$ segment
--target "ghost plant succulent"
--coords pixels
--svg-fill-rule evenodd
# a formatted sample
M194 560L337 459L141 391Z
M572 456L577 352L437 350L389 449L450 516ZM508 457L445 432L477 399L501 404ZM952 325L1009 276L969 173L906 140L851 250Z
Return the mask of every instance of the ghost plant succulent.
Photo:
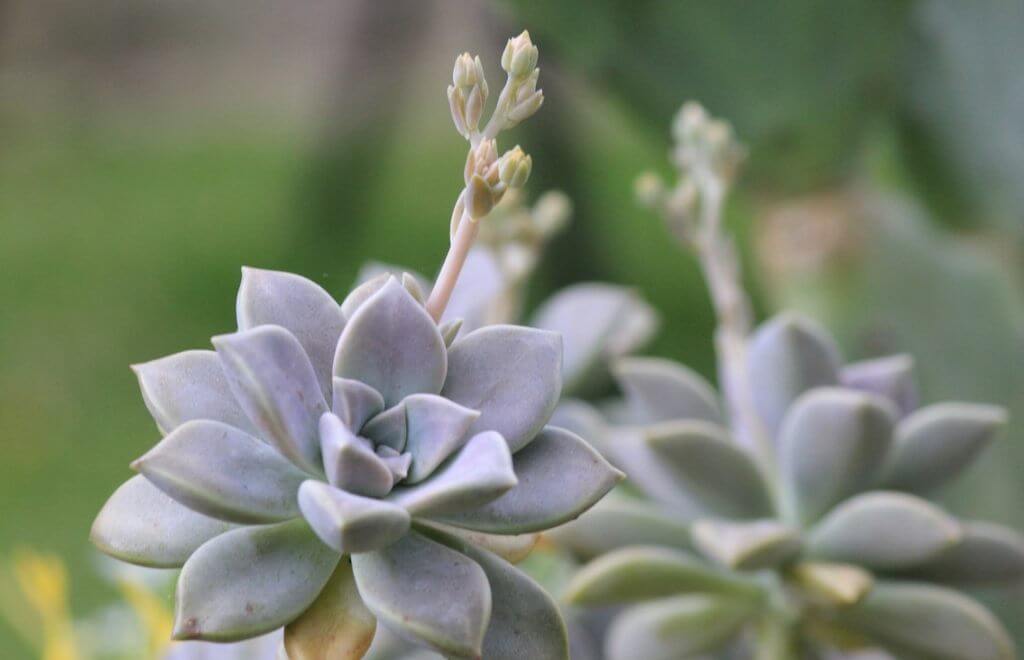
M567 586L568 601L583 606L625 605L607 630L606 649L609 660L691 658L730 646L734 656L773 659L824 657L838 649L878 646L900 658L1007 660L1016 656L1010 638L995 616L955 587L1004 583L1024 577L1024 536L992 523L959 520L925 498L969 464L1005 421L1004 411L991 405L940 403L919 408L908 356L896 356L843 365L835 342L813 322L786 312L750 332L748 303L739 282L734 248L721 229L721 203L739 154L726 124L708 118L698 105L686 105L678 118L676 159L683 181L671 191L650 177L641 182L642 198L665 211L674 229L699 255L719 318L717 341L724 406L707 382L681 364L650 358L623 358L614 368L624 399L607 421L580 403L561 411L564 423L603 438L599 447L628 474L633 488L648 497L611 497L553 535L581 555L595 557Z
M595 503L622 476L574 433L546 425L560 396L561 339L555 333L514 326L489 326L454 340L437 325L479 225L508 188L523 185L530 161L518 148L498 159L494 136L539 107L535 49L525 33L510 42L509 80L487 129L478 131L480 105L488 92L478 58L459 57L450 96L458 127L472 144L450 252L428 298L412 277L377 279L356 288L339 304L316 283L294 274L244 268L236 306L239 331L213 338L214 351L187 351L135 367L146 404L165 437L131 466L140 473L117 490L101 511L91 531L94 542L110 555L141 565L183 568L178 582L174 634L176 638L227 641L253 637L284 626L284 650L289 658L362 658L378 624L425 647L458 658L565 658L565 630L554 603L533 581L486 548L523 552L513 535L537 532L567 521Z

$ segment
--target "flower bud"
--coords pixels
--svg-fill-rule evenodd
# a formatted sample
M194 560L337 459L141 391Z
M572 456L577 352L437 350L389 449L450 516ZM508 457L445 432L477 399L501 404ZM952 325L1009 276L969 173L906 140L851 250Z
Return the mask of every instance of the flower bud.
M664 188L664 184L658 175L652 172L646 172L638 176L634 184L634 189L637 200L642 206L650 208L656 207L663 197L665 193Z
M532 167L532 158L524 153L520 147L516 146L515 148L506 152L501 158L498 165L500 180L510 188L521 188L526 182L530 174Z
M528 31L524 30L520 35L508 40L507 44L501 59L501 66L511 77L520 78L526 78L536 67L539 53L537 47L532 43Z
M473 175L477 174L484 178L493 178L495 183L498 180L496 176L488 177L488 173L493 169L496 171L495 164L498 159L495 140L483 140L476 148L469 151L464 171L464 180L467 186L468 186Z
M480 58L471 56L468 52L456 57L453 73L453 85L448 88L448 97L453 120L459 133L468 139L478 128L488 93L488 88Z

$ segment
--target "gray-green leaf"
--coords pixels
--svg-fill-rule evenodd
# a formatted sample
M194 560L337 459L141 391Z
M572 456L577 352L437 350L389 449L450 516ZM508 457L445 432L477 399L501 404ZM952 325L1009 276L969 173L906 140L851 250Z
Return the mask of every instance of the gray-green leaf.
M165 435L187 421L198 419L210 419L223 422L241 429L252 432L254 428L246 414L232 395L218 356L214 351L202 350L189 350L145 363L133 365L145 403L160 431Z
M358 433L367 421L384 410L384 401L382 396L373 388L359 381L334 377L333 381L332 410L353 432Z
M1006 585L1024 580L1024 535L1011 528L988 522L975 521L961 523L963 535L961 540L924 565L912 571L912 575L938 582L967 585L983 584Z
M717 649L735 636L754 613L749 601L720 596L700 595L688 595L667 598L632 607L617 617L611 625L606 642L606 653L609 660L677 660Z
M517 481L508 447L501 435L493 431L476 434L428 479L415 486L397 486L389 496L389 500L407 509L412 515L430 517L476 509L497 498L514 487Z
M365 301L351 317L340 338L334 360L334 375L360 381L374 388L383 396L386 406L393 406L411 393L438 393L444 381L447 369L446 348L437 326L426 311L398 281L391 277L382 288Z
M684 549L690 548L689 526L655 504L639 499L617 495L617 491L612 491L575 520L554 529L546 534L560 546L569 549L576 555L587 559L621 548L633 545L653 545Z
M756 584L731 575L684 551L662 547L634 546L620 549L599 557L579 570L566 588L563 597L571 605L598 606L637 602L675 595L700 593L707 594L727 594L738 597L755 598L761 591Z
M851 363L843 367L840 372L840 382L842 386L883 396L892 402L897 408L901 416L911 413L918 405L919 396L914 378L914 360L910 355L900 354Z
M891 452L883 471L882 484L888 488L924 493L943 485L970 464L991 441L1006 421L1006 411L996 406L963 403L940 403L920 409L908 417L899 425Z
M502 434L513 453L527 445L545 425L555 409L561 392L561 338L554 333L516 326L491 326L479 329L456 341L449 351L449 372L442 394L447 398L468 408L480 411L481 415L471 429L472 434L493 429Z
M806 523L812 522L841 500L870 486L890 447L896 415L894 406L880 396L842 388L816 388L798 398L784 418L778 435L778 467L783 487L783 505L790 519Z
M486 574L478 564L462 554L426 538L415 532L411 532L397 542L379 551L352 556L353 569L359 592L368 608L387 626L444 654L458 658L479 658L491 613L492 599Z
M834 341L825 330L807 318L790 313L783 313L762 324L753 335L749 343L748 358L750 375L756 407L770 431L775 432L792 402L807 390L817 387L834 385L838 382L841 357Z
M200 639L212 641L233 641L255 636L278 628L292 621L311 605L329 579L339 560L339 554L321 542L302 518L274 525L239 528L216 537L199 548L187 561L178 580L174 633L174 639Z
M939 660L1013 660L1016 656L1012 642L1004 628L992 614L977 602L955 591L926 584L878 584L859 605L839 611L838 620L845 625L866 634L900 656L924 657Z
M564 339L563 379L565 392L590 391L608 383L607 361L629 353L643 345L650 337L657 325L657 314L632 289L601 283L580 283L560 290L542 304L533 317L530 326L559 333Z
M177 568L183 565L190 555L205 542L231 529L233 525L195 512L169 497L141 475L136 475L120 486L106 502L92 525L90 539L103 552L123 561L139 565L157 568Z
M444 521L457 526L487 532L506 534L518 534L548 529L579 516L609 491L625 476L613 467L582 439L568 431L554 427L546 427L531 444L513 456L514 471L519 484L500 497L475 509L462 511L456 515L444 516Z
M729 568L740 570L757 570L775 567L793 558L801 550L801 539L799 530L775 520L760 520L748 522L734 522L718 520L700 520L693 524L691 535L693 544L706 556Z
M317 427L320 416L327 411L327 404L310 361L296 338L280 326L264 325L246 331L216 337L212 340L223 365L231 391L261 433L261 437L301 468L316 474L321 466Z
M676 475L679 487L709 512L728 518L754 519L773 515L772 498L760 470L749 453L731 442L725 430L716 424L698 420L664 422L646 430L647 443L665 467ZM635 475L636 480L644 480L644 475Z
M408 397L404 401L407 419L407 438L405 450L411 454L413 460L405 483L415 484L428 477L444 460L465 443L469 428L480 417L480 413L436 395L419 394Z
M433 529L423 533L467 556L478 564L487 576L492 598L492 609L489 624L484 638L482 657L491 660L522 660L527 659L568 660L569 654L567 631L556 603L535 581L503 559L455 536Z
M686 419L694 419L720 423L722 418L715 392L701 376L683 365L666 359L631 357L615 361L612 371L636 419L649 423Z
M808 552L812 556L830 560L853 563L875 570L895 570L911 568L931 560L962 539L962 530L957 521L927 501L911 495L891 492L870 492L847 500L825 516L811 532L807 541Z
M308 476L293 465L272 447L235 428L222 423L208 420L195 420L182 425L131 465L171 497L197 512L232 522L255 524L278 522L298 516L297 490L299 486Z
M309 480L301 485L298 494L298 502L304 517L323 542L343 554L360 553L380 549L396 541L408 531L411 518L405 509L383 500L347 493L321 481Z
M338 339L346 322L340 307L330 294L317 284L306 278L290 273L244 267L236 304L238 328L243 331L262 325L277 325L283 327L294 335L310 359L325 397L329 397L331 389L331 364Z
M357 436L343 424L337 416L332 413L326 413L321 417L319 426L321 449L325 471L330 483L337 487L357 494L375 497L382 497L390 492L394 483L394 476L390 467L375 453L366 439Z

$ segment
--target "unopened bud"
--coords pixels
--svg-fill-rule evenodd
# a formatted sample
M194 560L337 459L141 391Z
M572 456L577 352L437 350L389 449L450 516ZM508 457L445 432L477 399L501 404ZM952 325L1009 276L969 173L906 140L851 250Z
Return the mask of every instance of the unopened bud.
M477 130L488 93L488 88L480 58L472 56L468 53L464 53L456 58L453 70L453 85L448 88L448 97L453 120L459 133L468 139Z
M456 58L453 73L453 85L467 90L472 87L486 84L483 72L482 64L479 55L475 58L468 53L464 53Z
M515 148L506 152L501 158L498 165L500 180L510 188L520 188L525 184L529 177L532 167L532 158L524 153L520 147L516 146Z
M524 30L520 35L508 40L501 59L502 68L512 77L525 78L536 68L539 53L537 47L532 43L528 31Z
M496 144L494 139L482 141L476 148L470 150L468 154L464 170L464 180L467 186L468 186L473 175L477 174L483 177L487 178L489 172L498 160Z
M656 207L663 197L665 192L663 183L659 176L652 172L646 172L637 177L634 184L634 189L637 200L642 206L650 208Z

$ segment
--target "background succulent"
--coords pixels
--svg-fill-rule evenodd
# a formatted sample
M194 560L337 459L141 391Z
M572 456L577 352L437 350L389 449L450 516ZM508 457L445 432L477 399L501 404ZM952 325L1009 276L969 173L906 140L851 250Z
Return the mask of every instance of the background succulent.
M579 402L562 409L559 422L592 432L610 458L630 475L630 484L648 499L620 494L554 534L558 540L586 558L602 555L578 574L567 591L570 602L594 606L637 602L612 624L607 647L610 658L635 657L637 647L650 650L644 657L685 657L717 648L740 635L757 633L758 646L774 635L790 655L802 644L845 647L873 641L904 657L1009 658L1014 655L1005 630L982 606L949 587L998 584L1024 577L1024 537L1009 529L985 522L959 521L924 498L964 469L992 438L1005 417L998 407L944 402L917 409L910 360L904 355L840 366L836 347L823 331L806 319L787 315L767 321L751 339L750 366L763 419L774 420L772 435L779 459L776 471L764 475L754 455L731 438L712 388L683 365L655 358L622 359L614 369L626 400L608 426L597 411Z
M723 651L729 657L792 658L878 644L901 658L1015 658L1013 642L993 614L954 587L1007 582L1024 578L1024 536L990 523L958 520L924 498L949 481L986 446L1007 417L1000 407L946 402L919 408L910 357L894 356L844 366L833 338L808 319L784 313L751 330L752 313L741 281L735 245L723 227L723 204L743 153L727 124L690 102L676 117L672 156L681 178L670 188L650 174L637 181L640 201L663 212L678 240L698 257L718 319L716 341L722 397L696 372L668 360L624 357L612 369L624 398L599 411L581 402L566 404L558 412L558 423L598 438L598 447L630 476L631 489L646 496L611 499L553 535L583 557L598 557L580 571L566 590L569 602L589 606L626 606L610 623L604 648L611 660L639 657L670 659Z
M238 297L239 332L214 338L215 351L187 351L136 367L144 398L165 438L132 466L141 473L114 493L93 525L93 541L119 559L150 566L183 567L178 586L174 636L224 641L252 637L285 626L285 646L290 657L360 657L370 643L376 622L453 657L564 657L565 634L554 604L534 582L482 546L509 549L489 534L522 534L545 529L576 516L613 486L620 475L578 436L546 425L560 391L560 339L552 333L504 325L480 329L447 346L440 330L423 308L416 285L390 278L357 288L339 305L315 283L292 274L246 269Z

